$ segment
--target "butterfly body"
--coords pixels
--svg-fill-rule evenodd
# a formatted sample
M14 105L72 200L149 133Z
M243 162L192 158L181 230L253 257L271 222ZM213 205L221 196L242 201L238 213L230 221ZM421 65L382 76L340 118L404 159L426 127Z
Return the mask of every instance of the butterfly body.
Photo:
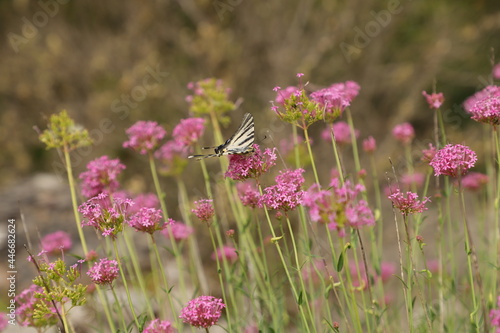
M214 154L202 155L192 155L187 158L202 159L212 157L218 157L226 155L241 154L245 154L253 152L254 134L254 126L253 117L250 113L246 113L243 118L241 125L231 138L230 138L224 143L216 147L203 147L203 149L209 149L214 148Z

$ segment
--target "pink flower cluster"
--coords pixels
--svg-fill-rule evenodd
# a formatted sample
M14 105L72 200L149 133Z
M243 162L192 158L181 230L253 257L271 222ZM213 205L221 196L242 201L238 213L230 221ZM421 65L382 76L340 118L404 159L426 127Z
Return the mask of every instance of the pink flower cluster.
M324 108L325 112L325 121L329 122L333 121L340 116L347 107L349 107L353 100L359 93L360 88L359 84L353 81L347 81L344 83L336 83L326 88L314 92L310 94L310 98Z
M47 307L51 310L52 314L50 318L42 318L50 324L54 325L58 322L58 318L55 309L52 304L37 296L44 291L42 287L32 284L31 286L24 290L15 297L15 300L17 304L16 311L17 319L21 326L27 326L38 327L38 323L39 319L35 318L34 317L35 304L39 302L45 302Z
M373 153L376 149L376 143L375 139L371 136L370 135L367 139L363 140L363 150L368 153Z
M55 255L60 254L61 252L70 250L72 246L71 236L65 231L56 231L56 232L48 234L41 239L41 246L43 251Z
M223 261L224 257L228 262L233 263L237 261L238 259L238 254L235 248L230 246L224 246L221 248L217 249L217 251L213 253L212 252L211 258L212 260L216 260L216 258Z
M432 161L437 152L437 148L431 144L428 145L429 149L426 149L422 150L422 155L421 160L428 163Z
M420 213L427 209L425 206L426 203L430 201L430 198L426 197L421 201L418 200L418 195L410 191L406 192L406 196L402 193L401 193L399 189L396 189L396 192L387 197L392 201L394 207L396 207L402 214L406 216L410 214Z
M430 96L427 92L423 91L422 90L422 95L425 97L428 104L431 109L439 109L445 99L443 95L443 93L431 93Z
M198 142L199 138L203 135L205 128L205 119L201 118L189 118L187 119L182 119L178 125L174 129L172 135L175 141L178 145L185 146L190 146Z
M212 296L200 296L190 301L189 301L185 308L183 308L179 317L186 323L198 328L205 328L207 329L216 324L222 315L222 311L226 306L221 299L216 298Z
M262 152L257 144L253 144L254 153L250 154L235 154L229 156L229 166L224 176L236 180L243 180L251 178L258 178L276 164L275 162L277 158L276 153L276 148L271 149L267 148Z
M496 333L500 333L500 296L498 296L497 301L497 309L492 309L489 314L490 319L493 327L496 327Z
M251 184L252 183L246 182L242 182L244 183L239 183L236 185L238 193L238 195L241 201L244 206L248 206L252 208L261 207L260 198L260 194L256 187Z
M333 133L336 143L342 145L351 144L351 133L349 125L343 121L339 121L332 124L322 131L321 135L323 139L328 142L331 142L331 130ZM356 128L354 131L356 138L358 138L360 133Z
M195 206L195 208L191 211L204 223L208 223L212 218L215 214L215 210L213 206L213 200L211 199L203 199L194 202Z
M157 122L149 121L139 121L126 130L127 135L129 136L129 140L123 143L123 148L130 148L137 151L141 154L146 154L153 151L159 144L159 142L166 136L166 132Z
M290 170L280 171L280 173L275 179L276 185L271 186L264 189L264 193L261 197L260 202L270 208L276 210L287 211L292 210L298 206L301 202L305 192L301 188L304 182L303 169L297 169L295 170Z
M411 143L411 142L415 136L414 128L413 127L410 123L406 122L395 126L392 131L393 136L399 141L405 145Z
M482 99L478 101L471 107L469 111L472 115L471 118L476 121L496 126L500 124L500 88L497 95L489 96Z
M90 226L94 227L102 233L105 237L110 236L114 238L117 234L123 230L123 224L126 219L128 213L128 209L135 203L129 199L116 198L112 201L107 194L102 193L97 196L90 199L78 207L78 211L83 215L84 219L82 222L82 226Z
M138 212L131 216L127 221L129 225L138 231L146 232L152 235L155 231L164 229L166 226L166 224L161 224L162 218L162 214L161 210L155 208L141 207Z
M107 258L103 258L99 260L101 261L95 263L89 270L87 274L95 284L102 285L107 284L111 284L117 277L119 272L118 263L116 260L108 260Z
M163 321L159 319L154 319L146 326L142 332L143 333L174 333L174 330L170 321Z
M119 183L117 179L118 175L125 169L124 165L120 163L119 159L110 160L108 156L103 156L87 163L87 171L81 173L79 177L82 181L81 185L82 189L82 194L87 198L95 196L103 192L112 193L116 191L119 187Z
M306 193L303 200L303 205L309 208L309 213L312 221L328 224L328 228L337 230L340 236L345 235L345 226L349 226L352 228L360 228L366 225L370 226L374 224L375 220L372 212L365 200L358 200L357 197L360 193L365 191L364 185L358 184L354 186L348 180L342 185L338 177L334 177L331 181L330 186L333 190L320 190L316 184L312 185Z
M461 185L465 188L471 191L477 191L484 185L488 183L489 179L489 177L485 174L484 174L477 172L470 172L461 179Z
M490 85L481 90L477 92L473 95L468 98L464 101L463 106L466 111L470 113L475 104L481 100L496 96L498 97L500 94L500 86Z
M466 146L458 144L449 144L437 151L437 152L429 164L434 168L435 176L444 175L455 177L466 174L467 170L474 166L477 160L477 156L476 153Z
M278 87L276 87L280 89L276 89L277 93L275 100L276 103L283 105L287 99L289 99L292 94L296 94L300 95L302 93L300 89L298 87L294 86L289 86L283 90L282 89Z
M194 233L194 229L191 227L181 222L176 221L170 218L169 221L169 226L168 226L160 232L166 237L169 238L171 233L175 241L181 241L187 239L190 235Z

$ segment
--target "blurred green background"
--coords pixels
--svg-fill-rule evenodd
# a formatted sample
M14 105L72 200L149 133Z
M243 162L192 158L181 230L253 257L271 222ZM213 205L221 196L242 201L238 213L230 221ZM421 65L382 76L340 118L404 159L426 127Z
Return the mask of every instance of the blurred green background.
M393 0L317 1L182 0L174 1L134 1L2 0L0 4L0 30L3 36L0 52L0 100L1 186L11 185L35 172L54 172L52 162L58 157L54 151L46 151L38 141L34 125L44 130L47 116L65 108L78 123L103 135L89 153L74 165L79 173L88 161L105 154L127 160L130 155L121 148L125 129L138 120L156 120L170 131L180 119L187 117L186 83L209 77L222 78L233 91L232 98L243 98L242 108L231 117L238 122L244 112L253 112L261 141L276 119L268 104L274 97L273 86L296 85L295 73L303 72L313 90L337 82L355 79L361 86L361 91L352 108L355 124L361 131L361 138L374 134L382 150L391 151L393 143L388 133L395 124L408 120L416 127L417 137L431 137L432 115L421 94L422 90L432 91L434 79L438 90L444 92L446 99L444 110L445 120L461 141L471 122L464 114L460 106L464 99L489 83L493 54L500 49L500 2L496 0L470 1ZM320 126L312 126L313 137L319 138ZM105 133L99 130L103 125L113 127ZM276 130L276 137L289 135Z

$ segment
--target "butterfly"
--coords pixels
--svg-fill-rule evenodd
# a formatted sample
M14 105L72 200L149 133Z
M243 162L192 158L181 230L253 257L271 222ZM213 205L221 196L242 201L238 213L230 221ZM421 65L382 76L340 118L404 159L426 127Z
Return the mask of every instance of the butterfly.
M194 158L198 160L211 157L219 157L225 155L241 154L245 154L250 153L254 151L253 147L254 139L254 124L253 117L250 113L246 113L244 116L241 124L235 133L224 143L216 147L204 147L201 149L210 149L214 148L214 154L202 155L193 155L187 157L189 158Z

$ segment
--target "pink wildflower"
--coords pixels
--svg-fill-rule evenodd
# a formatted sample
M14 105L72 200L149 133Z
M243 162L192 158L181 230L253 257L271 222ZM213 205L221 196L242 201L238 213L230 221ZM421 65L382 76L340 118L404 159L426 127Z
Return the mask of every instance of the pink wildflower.
M145 154L154 150L158 146L160 141L166 136L166 132L157 122L149 121L139 121L126 130L127 135L129 136L129 140L123 143L123 148L129 148L133 149L137 151L141 154Z
M116 260L108 260L107 258L103 258L99 260L101 261L95 263L89 270L87 274L95 284L102 285L107 284L111 284L117 277L119 272L118 263Z
M422 150L422 154L421 161L426 162L428 163L432 161L437 152L437 148L431 144L429 144L429 149L426 149Z
M15 297L15 299L17 306L15 312L17 316L17 319L21 326L40 327L41 324L48 325L54 325L58 322L58 318L55 309L51 303L42 298L37 297L45 292L42 287L32 284L31 286L24 290ZM35 318L34 313L35 308L40 305L51 309L52 314L49 318L45 317L41 319L39 318ZM42 302L46 304L36 304Z
M497 301L497 308L490 311L489 316L493 327L496 327L496 332L499 333L500 331L500 296L498 296Z
M471 112L472 107L478 102L486 98L488 98L494 96L500 96L500 86L490 85L479 91L465 100L463 104L464 108L467 112Z
M297 87L293 86L289 86L283 90L282 89L278 89L276 90L277 92L275 100L276 103L280 104L284 104L285 100L287 99L293 94L301 90Z
M476 121L496 126L500 124L500 93L495 96L489 96L479 100L468 110L472 114L471 118Z
M97 196L90 199L86 202L79 206L78 211L83 214L84 219L82 222L82 226L90 226L94 227L101 232L103 236L107 237L108 236L115 238L119 232L123 231L123 224L127 217L129 207L134 204L133 200L116 198L112 202L107 194L102 193Z
M142 332L143 333L174 333L174 330L171 323L168 321L162 321L159 319L154 319L146 326Z
M496 64L493 68L492 73L493 78L497 80L500 80L500 63Z
M215 214L215 211L213 205L213 200L211 199L203 199L194 202L195 206L195 208L191 210L203 223L208 223L212 218Z
M331 140L331 131L333 131L334 138L338 144L342 145L345 144L351 144L351 133L349 125L345 121L334 122L331 126L329 126L324 130L323 130L321 134L322 138L329 143ZM355 137L358 138L359 136L359 130L355 129Z
M410 214L421 213L426 209L425 204L430 201L430 197L426 197L421 201L418 200L418 195L410 191L406 192L406 196L397 189L396 192L387 197L392 201L394 207L398 209L402 214L406 216Z
M7 317L7 313L0 313L0 332L7 328L9 324L9 321Z
M134 197L133 200L135 204L131 206L129 210L130 214L134 214L138 212L142 207L153 208L158 208L160 207L160 203L158 198L156 194L152 193L141 193ZM122 198L125 199L127 198Z
M301 169L297 169L295 170L290 170L280 171L280 173L275 179L276 185L271 186L264 189L265 194L261 196L260 202L270 208L277 210L281 210L285 211L292 210L299 205L305 192L300 189L305 180L302 174L305 170Z
M258 178L276 164L275 162L277 157L275 152L276 148L271 149L267 148L262 152L257 144L253 144L254 152L251 154L235 154L229 156L229 166L224 176L236 180L243 180L251 178Z
M248 206L252 208L260 207L260 194L256 187L251 184L248 182L242 182L244 183L239 183L236 185L238 193L238 195L241 201L244 206Z
M160 171L166 174L173 175L177 175L181 173L187 163L186 158L188 155L188 149L184 146L180 145L174 140L170 140L161 146L155 153L154 157L161 162L160 167Z
M187 239L190 235L194 233L194 229L191 227L181 222L176 221L172 219L169 219L169 226L161 231L161 232L165 237L170 238L171 233L175 241L181 241Z
M415 133L413 127L410 123L406 122L395 126L392 131L393 136L399 141L406 145L407 144L411 143L411 142L415 136Z
M375 139L371 136L370 135L367 139L363 140L363 150L368 153L373 153L376 149L376 143Z
M82 189L82 194L87 198L95 196L102 192L114 193L118 189L119 185L117 178L120 173L125 169L124 165L120 163L119 159L110 160L108 156L103 156L87 163L87 171L81 173L79 177L82 181L81 185Z
M189 118L187 119L182 119L178 125L174 129L172 135L178 145L185 146L190 146L196 143L203 134L205 129L205 119L201 118Z
M477 159L476 153L466 146L458 144L455 145L449 144L439 150L429 164L434 168L435 176L444 175L455 177L466 174L467 170L474 166Z
M67 232L63 231L58 231L47 235L42 238L41 242L41 246L44 251L50 254L56 255L61 253L63 251L67 251L71 249L72 245L71 236Z
M347 81L344 83L336 83L327 88L316 91L310 94L311 99L319 104L325 111L325 121L331 122L338 118L343 112L345 108L349 107L354 98L359 94L360 87L359 84L353 81Z
M212 260L216 260L216 256L219 260L223 260L224 257L228 262L233 263L237 261L238 259L238 254L235 248L233 247L227 246L223 246L223 247L219 249L218 248L216 252L212 253L211 258Z
M396 271L396 267L394 263L390 262L381 262L380 273L380 275L378 276L381 280L382 282L386 282L394 275Z
M183 322L198 328L209 328L217 323L222 314L222 311L226 306L221 299L216 298L212 296L199 296L199 297L188 302L187 306L182 309L181 314L179 318L183 319Z
M444 98L443 93L433 93L429 95L427 92L423 91L422 90L422 95L425 97L428 104L431 109L439 109L445 99Z
M138 231L146 232L152 235L155 231L164 229L166 226L166 224L161 224L162 218L162 212L158 209L145 207L141 207L137 213L131 216L127 222L132 227Z
M403 185L408 188L410 188L414 186L418 188L422 186L424 182L426 176L422 173L415 173L413 174L406 174L402 175L400 180L402 185Z
M461 179L462 186L467 189L471 191L477 191L484 185L488 183L489 179L489 177L485 174L480 173L476 172L470 172Z

